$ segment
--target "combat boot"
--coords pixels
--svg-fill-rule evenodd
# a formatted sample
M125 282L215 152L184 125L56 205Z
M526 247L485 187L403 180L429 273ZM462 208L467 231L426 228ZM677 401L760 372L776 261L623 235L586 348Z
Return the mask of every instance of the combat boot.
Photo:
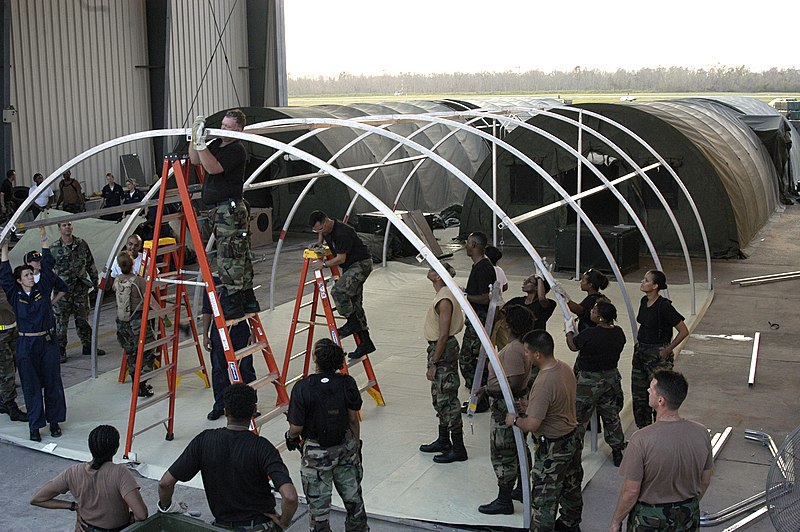
M439 463L450 463L460 461L466 461L468 458L466 450L463 441L463 431L460 429L456 431L451 431L451 437L452 445L451 449L433 458L434 462Z
M612 457L613 463L615 467L620 467L621 464L623 459L623 450L621 449L612 449Z
M311 532L332 532L328 519L323 521L312 521Z
M439 434L438 439L429 444L424 444L419 447L419 451L427 453L442 453L450 450L452 446L449 437L449 431L447 426L439 425Z
M87 356L91 356L91 345L87 346L85 344L82 349L82 355ZM103 356L107 353L105 351L99 348L97 350L97 356Z
M569 526L565 525L559 517L555 522L554 532L581 532L579 525Z
M521 502L523 501L523 497L522 482L521 478L518 478L515 486L511 493L511 499Z
M347 319L346 323L341 327L336 330L340 339L345 338L355 333L360 331L361 326L355 314L351 314Z
M493 515L502 514L509 515L514 513L514 507L511 496L512 489L509 487L500 486L498 496L495 500L487 504L478 507L478 511L484 514Z
M20 410L18 406L15 401L11 401L3 405L0 405L0 413L7 413L12 421L26 422L28 421L28 417L26 412Z
M66 348L63 346L61 347L60 348L60 363L62 363L62 364L67 362Z
M375 351L376 349L371 339L367 330L363 330L358 333L360 342L355 351L348 355L350 359L357 360Z

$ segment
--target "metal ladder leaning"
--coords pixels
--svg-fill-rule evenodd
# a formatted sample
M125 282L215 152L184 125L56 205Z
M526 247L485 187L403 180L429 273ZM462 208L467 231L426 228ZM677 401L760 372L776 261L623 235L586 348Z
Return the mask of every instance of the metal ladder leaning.
M326 246L323 250L305 249L303 253L303 265L289 333L282 371L283 385L288 386L308 376L311 362L315 328L319 324L325 324L331 339L341 347L342 341L339 337L327 283L330 279L339 280L339 270L337 266L330 266L331 277L325 278L322 270L314 270L309 266L313 260L333 257ZM348 373L348 369L360 363L363 364L368 381L359 387L360 392L367 391L379 406L385 406L384 399L376 378L369 355L356 359L347 358L341 372ZM290 362L301 357L305 358L302 373L287 380ZM293 354L295 336L307 333L305 350ZM310 307L310 316L308 320L300 319L300 310ZM312 299L303 301L307 287L313 285ZM308 280L308 270L313 271L313 279ZM354 333L354 339L359 343L358 333ZM322 317L324 321L317 320Z
M231 383L243 383L238 361L261 350L269 373L248 384L255 389L273 383L277 392L276 406L251 421L251 430L257 432L258 426L284 412L288 409L289 398L260 319L257 313L248 314L241 318L226 321L216 289L208 258L202 245L203 241L191 200L188 183L192 168L186 159L173 154L165 157L150 257L159 257L160 231L163 223L170 220L180 220L180 230L174 250L168 246L164 249L176 257L175 270L161 274L157 272L157 260L148 260L145 276L147 289L144 295L142 318L143 325L138 344L136 370L134 376L124 456L130 458L134 437L161 424L166 428L166 441L174 438L176 395L179 375L191 372L196 369L178 371L178 350L189 343L179 341L179 329L182 305L174 303L185 300L188 309L187 286L202 286L209 300L214 321L226 358ZM143 354L148 349L171 345L171 349L164 349L161 368L146 374L148 382L161 373L166 374L167 390L140 402L137 392L140 383ZM145 345L146 324L148 320L172 313L172 332ZM230 327L245 320L250 323L256 342L234 352L229 332ZM138 430L135 426L137 413L165 400L168 401L167 416ZM165 305L159 310L151 311L150 304L155 287L175 286L174 302L168 302L168 298L161 298ZM183 269L186 238L194 242L201 281L197 281L197 272L188 272ZM165 197L180 195L181 212L170 214L164 213ZM167 189L171 169L177 188ZM202 182L203 177L202 168L195 168ZM195 344L199 343L196 336L187 341Z

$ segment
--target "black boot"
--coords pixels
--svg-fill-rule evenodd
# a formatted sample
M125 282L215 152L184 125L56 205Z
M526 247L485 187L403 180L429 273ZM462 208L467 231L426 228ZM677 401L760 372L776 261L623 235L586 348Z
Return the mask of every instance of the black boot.
M312 521L311 532L332 532L328 519L324 521Z
M28 418L27 413L21 411L15 401L13 400L3 405L0 405L0 413L7 413L12 421L28 422Z
M138 389L138 397L145 398L153 397L154 393L152 387L146 382L140 382Z
M514 513L514 508L511 496L512 488L500 486L498 496L495 500L487 504L478 507L478 511L481 513L491 515L502 514L509 515Z
M351 314L347 319L346 323L341 327L336 330L340 339L345 338L361 330L361 326L355 314Z
M569 526L565 525L559 517L555 523L554 531L559 532L581 532L579 525Z
M621 464L623 459L623 450L621 449L612 449L612 457L613 463L615 467L620 467Z
M438 439L429 444L424 444L419 447L419 451L427 453L440 453L448 451L452 448L449 436L449 431L447 426L439 425L439 434Z
M60 346L60 363L66 363L67 360L66 349L63 345L61 348Z
M58 423L54 422L50 424L50 429L51 435L53 438L57 438L62 436L62 430L59 425Z
M357 360L375 351L376 349L371 339L367 330L363 330L358 333L360 342L355 351L348 355L351 360Z
M450 463L460 461L466 461L468 458L466 450L463 441L463 432L460 428L458 431L451 431L451 435L452 447L447 451L433 458L434 462L439 463Z

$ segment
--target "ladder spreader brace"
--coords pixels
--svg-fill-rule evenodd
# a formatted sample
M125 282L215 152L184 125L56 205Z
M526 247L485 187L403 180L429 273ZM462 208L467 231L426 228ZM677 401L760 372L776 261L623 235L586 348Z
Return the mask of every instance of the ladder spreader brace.
M327 283L330 279L339 280L339 270L337 266L329 266L331 277L325 278L322 270L313 270L310 266L311 261L333 258L329 248L325 247L321 249L305 249L303 255L304 260L287 343L282 372L282 384L287 387L308 376L310 370L316 325L324 323L332 340L341 347L343 341L339 336ZM356 359L347 358L341 370L342 373L348 373L348 369L359 363L363 364L367 379L367 383L359 387L360 392L367 391L379 406L386 406L376 378L369 355ZM304 359L303 372L287 380L290 362L301 357ZM304 351L292 353L295 336L307 333ZM303 302L306 288L313 285L313 299ZM301 309L310 307L310 316L308 320L299 319ZM314 280L307 280L309 268L314 272ZM357 344L361 342L356 332L354 336ZM319 314L320 304L323 312ZM324 322L317 320L324 317Z
M124 457L130 458L133 437L160 424L166 428L167 441L174 439L175 406L178 377L179 326L181 321L181 301L186 301L188 309L187 284L198 285L197 279L184 278L185 244L189 236L194 244L203 286L209 301L214 321L226 359L231 383L243 383L239 367L239 360L260 350L265 358L268 374L250 383L251 388L259 388L271 382L275 387L277 392L276 406L251 421L250 429L257 433L257 427L287 410L289 398L260 319L257 313L248 314L240 318L226 321L217 292L192 203L188 188L191 166L185 158L173 154L165 156L151 250L146 272L147 287L144 296L141 331L138 344L136 369L133 378L133 384ZM175 288L175 302L172 322L173 332L145 345L146 324L151 317L150 302L153 296L153 287L158 284ZM167 390L141 402L138 401L138 388L142 377L141 370L144 352L149 348L171 345L171 351L165 350L161 368L145 375L148 381L161 372L167 375ZM176 255L175 271L166 278L160 278L156 268L161 226L168 217L180 220L180 230L176 248L169 250ZM168 412L166 417L134 432L137 412L163 401L169 400ZM257 342L235 352L229 333L229 327L247 319ZM164 213L165 198L178 194L181 199L181 214L176 217ZM176 189L167 189L170 168L173 170ZM204 175L200 166L195 168L202 182Z

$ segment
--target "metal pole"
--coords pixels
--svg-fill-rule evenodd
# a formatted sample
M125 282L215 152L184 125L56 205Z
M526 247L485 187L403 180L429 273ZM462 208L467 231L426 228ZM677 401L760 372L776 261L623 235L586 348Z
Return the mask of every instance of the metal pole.
M575 262L575 279L579 281L581 273L580 269L581 249L581 220L580 216L576 216L576 239ZM577 131L578 135L577 140L577 151L580 155L583 153L582 146L582 119L583 115L582 111L579 111L578 116L578 126ZM577 160L577 188L576 193L580 193L582 189L582 164L579 157ZM581 207L582 200L579 198L576 202L579 208Z
M495 203L497 202L497 143L492 143L492 198ZM492 217L492 227L493 231L492 236L493 245L497 247L497 215L493 210ZM492 136L497 138L497 120L492 120Z
M783 277L793 275L800 275L800 271L792 271L790 272L778 273L752 277L743 278L735 279L730 281L731 284L736 284L751 281L770 279L776 277Z
M758 353L760 341L760 332L756 332L754 336L752 353L751 354L751 360L748 381L748 386L752 387L754 384L756 369Z

